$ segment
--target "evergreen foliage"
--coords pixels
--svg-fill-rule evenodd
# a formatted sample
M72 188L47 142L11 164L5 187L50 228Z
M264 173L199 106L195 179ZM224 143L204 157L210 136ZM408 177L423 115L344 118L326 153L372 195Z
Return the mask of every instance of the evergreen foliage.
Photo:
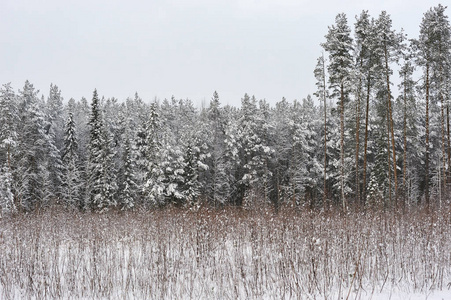
M353 205L376 205L384 208L420 204L449 205L451 149L449 105L451 81L451 29L444 5L437 5L424 14L418 39L408 39L406 35L393 29L390 15L386 11L373 19L366 10L357 16L352 31L345 14L338 14L333 25L329 27L323 46L325 53L319 57L314 72L317 88L313 98L309 95L300 101L283 99L271 107L266 100L245 94L241 100L241 107L222 106L218 93L214 92L208 106L198 110L189 99L156 99L148 104L137 95L122 102L116 98L101 99L94 89L91 104L85 99L63 101L59 88L52 84L46 101L28 80L21 91L15 92L9 83L0 88L0 213L35 210L59 203L74 209L101 211L116 209L154 208L172 205L194 209L206 204L216 207L233 205L250 209L263 205L273 205L276 210L285 205L329 208L332 204L346 210ZM399 83L396 90L392 81Z

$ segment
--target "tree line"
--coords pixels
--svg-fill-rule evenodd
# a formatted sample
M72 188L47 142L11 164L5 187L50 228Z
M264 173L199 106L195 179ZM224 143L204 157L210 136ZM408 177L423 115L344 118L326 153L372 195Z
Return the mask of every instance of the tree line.
M221 104L218 93L214 93L207 107L196 108L189 99L168 99L145 102L137 95L124 101L113 98L106 99L93 92L92 99L69 100L65 103L57 86L52 84L47 98L39 97L39 92L29 81L16 93L9 83L0 88L0 203L2 212L31 211L58 203L74 209L97 211L116 209L150 208L171 205L191 207L206 204L217 207L231 205L250 208L269 203L277 209L282 205L317 207L383 206L387 208L423 204L448 205L451 155L450 120L449 105L451 89L451 30L444 6L438 5L425 13L421 22L419 38L410 39L401 31L393 30L391 16L384 11L374 19L366 10L356 17L352 31L345 14L338 14L333 25L329 27L323 45L324 53L318 58L314 73L317 83L315 95L290 102L284 98L271 107L267 101L245 94L239 108ZM393 80L400 82L394 87Z

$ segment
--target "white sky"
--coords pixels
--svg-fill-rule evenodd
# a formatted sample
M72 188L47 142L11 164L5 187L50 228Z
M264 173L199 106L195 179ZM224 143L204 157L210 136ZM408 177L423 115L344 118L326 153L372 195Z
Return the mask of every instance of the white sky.
M347 14L349 24L352 28L356 17L364 9L368 9L372 17L377 17L381 10L385 10L392 16L394 28L399 29L403 27L410 38L416 37L423 13L441 1L407 0L340 0L298 0L152 0L142 1L90 0L41 1L31 0L0 0L0 84L11 82L16 90L21 89L27 79L46 96L51 82L59 86L65 99L91 98L95 87L101 95L123 100L137 92L146 101L156 98L190 98L198 105L204 100L208 103L214 91L218 91L222 103L240 106L240 98L246 93L266 99L273 104L285 96L289 101L302 98L315 91L313 71L316 61L322 50L320 46L328 29L334 22L336 14L343 12Z

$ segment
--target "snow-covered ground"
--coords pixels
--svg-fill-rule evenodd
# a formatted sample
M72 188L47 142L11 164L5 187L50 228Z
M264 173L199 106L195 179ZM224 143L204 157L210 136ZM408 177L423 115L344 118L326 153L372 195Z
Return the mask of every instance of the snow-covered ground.
M449 212L437 214L412 213L408 215L378 214L325 215L288 211L276 215L266 211L255 212L231 211L204 212L200 213L175 210L165 210L152 212L96 215L86 214L49 213L0 220L0 299L52 299L56 298L95 299L451 299L451 220Z
M433 300L442 300L451 299L451 292L449 289L445 291L439 291L420 293L412 293L400 291L380 292L373 294L366 294L366 293L358 295L352 294L350 295L349 299L362 299L385 300L389 299L394 300L426 300L424 299Z

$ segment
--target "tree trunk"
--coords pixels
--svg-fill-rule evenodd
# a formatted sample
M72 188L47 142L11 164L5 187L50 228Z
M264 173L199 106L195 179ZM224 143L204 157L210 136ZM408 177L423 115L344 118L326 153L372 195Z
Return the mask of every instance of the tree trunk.
M7 154L8 166L8 170L11 174L11 153L10 149L11 147L9 143L8 145Z
M341 102L340 107L341 105L340 114L340 119L341 137L340 142L341 156L340 154L341 165L340 170L341 168L341 194L343 211L346 211L346 204L344 188L344 85L345 84L341 83Z
M391 162L390 143L390 136L391 132L390 129L391 125L390 127L389 105L388 104L387 111L387 159L388 173L389 193L389 204L392 205L392 191L391 172ZM384 201L384 208L386 207L386 203Z
M403 149L403 195L402 204L404 210L405 204L405 197L407 197L407 188L406 184L407 170L407 87L404 83L404 90L403 94L404 106L403 135L403 144L404 142ZM406 76L405 74L404 82L406 82Z
M395 143L393 115L392 111L391 98L390 84L389 77L388 55L388 52L386 43L384 44L385 60L386 78L387 90L387 94L389 119L389 123L391 134L392 149L393 159L393 172L395 187L395 201L397 201L398 188L397 175L397 168L395 147Z
M447 180L446 167L446 159L445 138L446 134L445 131L445 122L444 103L444 99L443 94L441 90L442 82L442 76L440 79L441 86L440 84L440 91L441 111L441 121L442 141L442 154L443 166L442 177L443 175L442 182L439 183L442 184L442 188L443 194L447 195L446 194L446 184ZM440 196L440 205L442 200ZM441 65L440 67L440 71L442 69Z
M327 177L327 106L326 101L327 103L326 94L326 83L325 68L324 55L322 60L323 64L323 90L324 112L324 179L323 204L326 209L327 203L327 183L326 185Z
M355 177L356 183L355 181L356 187L356 204L360 204L360 190L359 169L359 146L360 140L359 142L360 130L360 112L361 90L361 85L362 83L361 76L359 80L358 93L356 107L356 138L355 159ZM360 68L362 68L362 61L360 64Z
M429 208L429 62L427 62L426 65L426 80L425 78L426 84L426 117L425 121L426 125L425 131L425 142L426 146L425 157L425 200L427 208Z
M364 148L363 169L363 181L362 190L363 188L362 195L362 204L365 205L366 195L366 187L367 165L367 159L368 137L368 128L369 122L370 94L370 74L368 74L367 83L366 105L365 120L365 129Z
M451 147L450 130L450 120L449 109L449 105L448 103L446 107L447 121L447 144L448 142L447 149L448 169L450 168L451 162ZM445 183L448 184L448 182Z

